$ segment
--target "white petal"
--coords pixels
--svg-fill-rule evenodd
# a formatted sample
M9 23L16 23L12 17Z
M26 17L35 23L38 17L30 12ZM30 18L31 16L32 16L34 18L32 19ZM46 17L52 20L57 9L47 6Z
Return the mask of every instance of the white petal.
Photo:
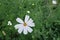
M16 30L17 29L18 29L22 27L22 24L17 24L14 26Z
M35 22L34 24L32 19L30 19L27 23L28 26L34 27L35 26Z
M32 23L34 21L30 18L27 23Z
M16 21L20 23L23 23L23 20L19 18L17 18Z
M27 14L25 17L25 21L26 23L29 19L29 16Z
M25 35L29 33L28 32L26 28L24 28L23 32Z
M23 30L22 26L21 28L18 29L18 33L20 33L21 34Z
M31 32L34 30L32 28L28 27L27 28L28 32L32 33Z
M12 22L10 21L9 20L7 25L12 25Z
M33 27L36 25L33 23L28 23L28 26Z

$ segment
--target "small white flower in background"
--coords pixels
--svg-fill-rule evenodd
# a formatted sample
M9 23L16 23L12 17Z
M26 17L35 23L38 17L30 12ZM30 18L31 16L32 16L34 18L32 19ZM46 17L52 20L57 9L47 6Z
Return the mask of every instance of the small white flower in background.
M30 13L30 11L27 11L27 13Z
M57 1L56 0L52 0L53 5L54 4L57 4Z
M12 25L11 20L10 22L9 20L7 25Z
M28 35L28 31L30 33L34 30L30 27L34 27L35 25L35 24L31 18L30 19L28 15L26 15L25 18L24 23L22 19L18 18L15 20L20 24L16 24L15 27L14 25L15 29L18 29L18 33L22 34L20 33L24 32L22 33L26 35L27 33Z
M34 6L36 4L33 3L32 5Z

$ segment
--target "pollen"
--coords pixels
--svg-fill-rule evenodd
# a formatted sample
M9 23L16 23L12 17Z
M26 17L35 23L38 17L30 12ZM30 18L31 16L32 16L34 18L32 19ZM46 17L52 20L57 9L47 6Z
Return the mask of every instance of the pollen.
M24 22L24 24L22 25L26 26L28 25Z

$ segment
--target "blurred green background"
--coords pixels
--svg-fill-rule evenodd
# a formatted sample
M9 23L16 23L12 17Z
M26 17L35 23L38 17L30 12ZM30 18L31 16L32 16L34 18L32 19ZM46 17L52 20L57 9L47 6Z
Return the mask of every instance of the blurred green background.
M56 5L52 4L52 0L0 0L0 40L60 40L60 0L57 0L57 4ZM24 19L25 15L29 15L34 21L36 26L32 29L35 30L31 33L26 34L28 35L24 35L23 33L21 34L20 35L14 27L15 24L17 24L16 19L17 17L21 17L19 18ZM12 26L8 26L7 24L9 20L14 24ZM27 13L27 11L30 11L30 13ZM6 35L4 35L5 32ZM4 33L3 34L3 32L4 32Z

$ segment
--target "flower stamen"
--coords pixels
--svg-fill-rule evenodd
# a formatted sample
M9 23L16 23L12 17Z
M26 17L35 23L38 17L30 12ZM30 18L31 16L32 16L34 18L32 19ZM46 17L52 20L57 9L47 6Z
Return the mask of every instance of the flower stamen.
M22 25L26 26L28 25L24 22L24 24Z

